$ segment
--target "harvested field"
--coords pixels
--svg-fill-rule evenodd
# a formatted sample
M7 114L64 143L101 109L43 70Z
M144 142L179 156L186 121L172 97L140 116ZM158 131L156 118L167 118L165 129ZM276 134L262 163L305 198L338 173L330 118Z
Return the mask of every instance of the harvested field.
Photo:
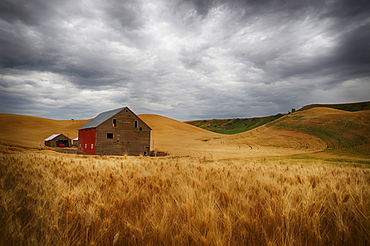
M154 145L154 149L167 152L175 156L187 156L214 159L222 159L251 157L274 156L282 156L295 154L310 153L324 150L326 146L325 142L313 136L299 132L290 131L272 127L268 128L262 126L249 132L233 135L225 135L212 132L181 122L160 116L154 115L139 115L153 130L152 134Z

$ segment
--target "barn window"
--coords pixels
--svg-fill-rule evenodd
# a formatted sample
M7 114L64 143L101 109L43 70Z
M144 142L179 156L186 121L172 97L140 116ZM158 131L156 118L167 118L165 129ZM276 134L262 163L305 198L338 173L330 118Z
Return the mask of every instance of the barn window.
M87 148L87 144L86 143L84 148L86 149Z
M140 127L139 130L142 131L142 127Z
M113 133L107 133L107 137L108 139L112 139L113 137Z
M115 119L113 119L112 122L113 127L116 127L117 125L117 120Z
M134 127L137 128L138 128L138 121L134 121Z
M91 149L93 149L94 144L91 144Z

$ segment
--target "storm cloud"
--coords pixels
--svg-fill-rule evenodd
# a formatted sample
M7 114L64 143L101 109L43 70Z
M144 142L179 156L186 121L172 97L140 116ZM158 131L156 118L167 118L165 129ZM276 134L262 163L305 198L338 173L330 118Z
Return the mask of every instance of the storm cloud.
M360 0L309 1L293 0L232 0L228 1L216 0L105 1L99 0L76 1L24 0L2 0L0 6L0 112L32 115L57 119L90 118L103 111L128 106L137 113L154 113L181 120L262 116L284 112L312 103L338 103L370 100L370 2Z

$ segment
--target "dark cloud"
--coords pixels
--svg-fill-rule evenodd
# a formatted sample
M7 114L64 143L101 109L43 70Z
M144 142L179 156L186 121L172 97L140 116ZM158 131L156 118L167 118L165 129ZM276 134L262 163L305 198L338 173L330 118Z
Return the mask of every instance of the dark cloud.
M110 1L89 0L83 1L4 0L0 4L0 85L2 112L26 113L53 118L65 118L92 117L102 111L123 106L130 106L138 113L156 113L182 120L201 118L220 118L261 116L283 112L311 103L330 103L369 100L370 88L370 46L370 2L359 0L312 1L294 0L220 0Z
M343 37L338 46L338 57L342 63L344 63L349 66L359 66L363 65L367 66L367 72L370 72L368 68L370 67L370 21L369 23L359 26L343 35Z
M0 3L0 13L1 19L11 23L22 22L27 25L34 26L42 24L42 21L48 18L50 18L56 13L58 9L59 1L54 1L34 0L30 1L24 0L2 0Z
M338 0L334 1L326 1L329 3L327 9L327 15L331 17L342 18L346 19L351 20L359 18L368 18L368 12L370 8L370 4L369 1L365 0Z
M205 16L207 15L210 9L211 8L215 5L215 1L211 0L203 0L205 1L199 0L192 0L188 2L191 2L198 15Z
M104 8L106 12L106 18L112 21L116 21L120 24L121 28L126 29L133 30L141 28L145 23L145 17L142 12L142 6L139 1L135 2L131 2L123 1L115 0L117 1L111 1L109 5L105 5Z

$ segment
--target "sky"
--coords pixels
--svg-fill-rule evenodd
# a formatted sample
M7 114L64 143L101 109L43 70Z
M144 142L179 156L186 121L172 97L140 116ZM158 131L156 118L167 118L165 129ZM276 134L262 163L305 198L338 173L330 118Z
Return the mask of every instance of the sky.
M137 114L157 114L183 121L188 120L267 116L282 113L313 103L344 103L370 100L370 1L366 0L151 0L1 0L0 5L0 112L27 115L57 119L89 119L105 111L127 106Z

